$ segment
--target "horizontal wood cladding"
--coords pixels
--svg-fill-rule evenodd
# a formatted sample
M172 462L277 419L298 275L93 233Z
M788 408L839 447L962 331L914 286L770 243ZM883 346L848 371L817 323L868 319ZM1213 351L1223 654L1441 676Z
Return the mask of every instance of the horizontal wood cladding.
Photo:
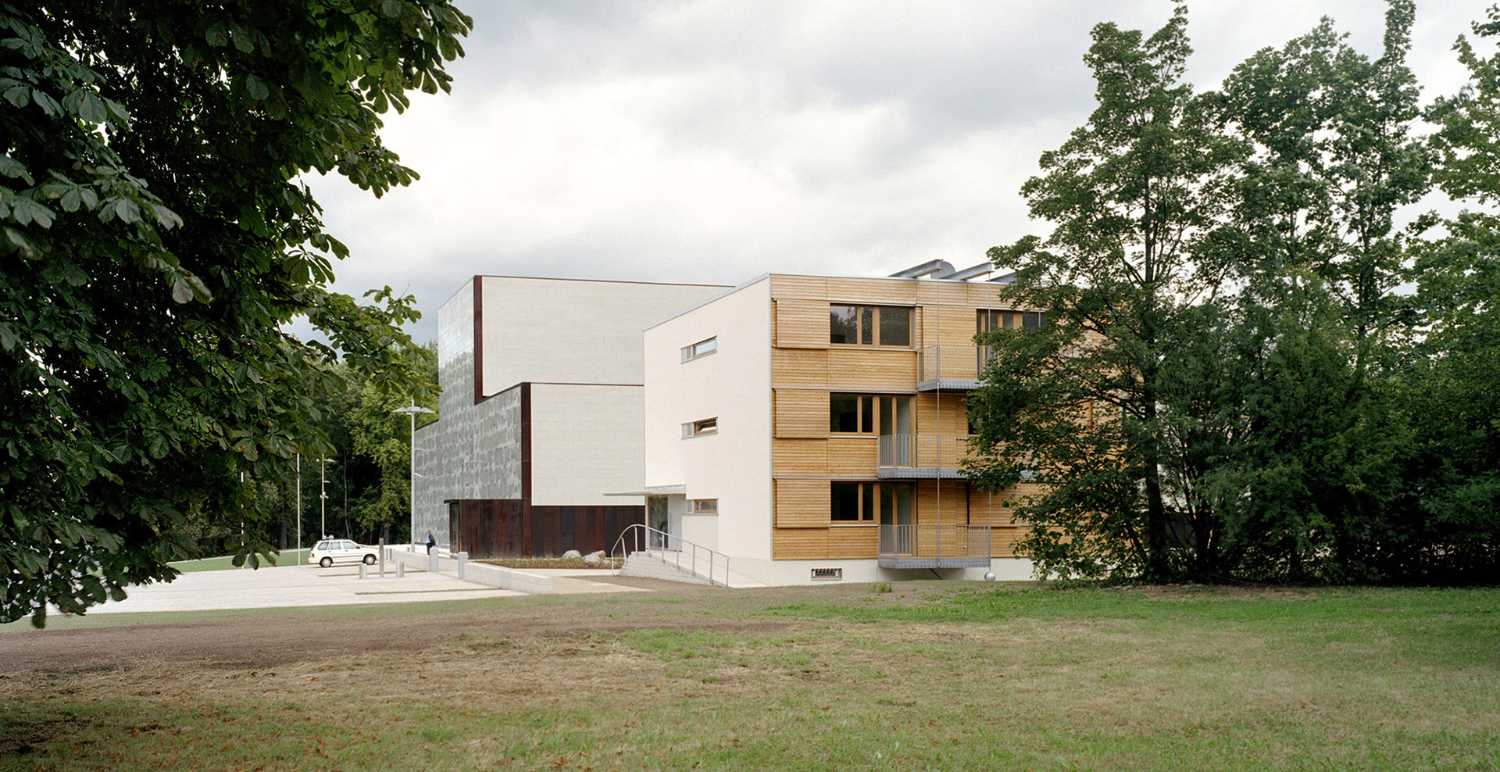
M825 480L785 480L779 479L774 482L775 490L775 525L778 529L789 528L826 528L830 521L830 484Z
M969 301L969 284L954 282L926 281L918 281L915 288L916 292L916 302L925 305L967 305Z
M914 397L918 432L924 434L939 434L949 437L964 436L968 434L966 403L966 395L962 392L950 392L941 393L931 392L919 393Z
M827 387L828 381L829 349L781 349L773 349L772 366L772 383L776 386L794 386Z
M776 388L774 392L775 413L774 436L786 438L826 438L829 426L829 392L821 389L796 389Z
M842 278L828 278L827 283L827 299L832 302L871 305L889 305L912 306L917 302L917 282L874 279Z
M877 390L913 392L916 386L916 353L910 350L889 349L867 346L842 346L829 349L828 354L829 389L843 391Z
M876 436L846 436L834 435L827 440L827 473L832 476L845 477L858 477L862 479L875 479L878 462L878 444Z
M977 308L969 306L929 306L924 308L923 346L969 347L974 345L974 339L977 329Z
M875 526L835 526L828 529L828 552L824 557L828 559L875 559L878 553L879 529Z
M773 439L772 450L772 463L773 477L803 477L814 476L826 478L828 471L828 439Z
M1018 305L1008 300L1002 300L1001 295L1002 286L998 286L994 284L974 282L967 285L967 296L966 303L977 308L994 308L999 309L1014 308Z
M949 524L964 524L969 522L969 513L968 504L969 492L967 483L960 481L919 480L917 484L917 499L916 504L917 520L919 524L944 523Z
M1005 558L1018 557L1014 545L1025 536L1025 529L1019 526L992 527L991 557Z
M819 300L827 300L828 296L827 287L828 277L780 275L771 276L771 294L773 299L790 298L795 298Z
M773 528L772 553L773 559L786 560L875 559L878 552L878 528L871 526L836 526L821 528Z
M775 319L776 345L780 347L825 347L829 345L830 333L829 304L825 301L787 298L775 300Z
M801 529L775 528L772 533L772 557L776 560L803 560L828 559L829 527Z

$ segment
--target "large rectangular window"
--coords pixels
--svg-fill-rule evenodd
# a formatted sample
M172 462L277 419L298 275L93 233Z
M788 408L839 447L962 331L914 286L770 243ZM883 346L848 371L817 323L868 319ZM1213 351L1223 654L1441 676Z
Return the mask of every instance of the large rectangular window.
M897 428L895 416L898 412L909 414L911 396L899 395L865 395L846 393L830 393L830 433L858 433L865 434L907 432L909 428ZM882 425L877 423L877 416L883 416L887 427L882 431Z
M908 482L850 482L834 481L830 483L831 503L830 520L836 524L909 524L912 519L912 503L914 499L914 486Z
M859 522L861 517L861 501L862 489L872 483L846 482L831 482L831 521L836 522Z
M830 309L830 344L845 344L895 346L911 346L911 325L912 309L907 307L831 304Z
M846 394L830 394L830 432L841 433L852 433L860 431L860 416L859 403L861 399L858 395Z

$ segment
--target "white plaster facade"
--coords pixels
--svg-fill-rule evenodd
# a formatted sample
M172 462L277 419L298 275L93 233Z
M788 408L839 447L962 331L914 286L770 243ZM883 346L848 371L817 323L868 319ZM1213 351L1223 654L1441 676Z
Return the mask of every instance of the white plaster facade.
M638 486L642 475L643 447L643 386L537 383L532 386L532 504L537 505L598 505L643 504L642 497L605 496L607 492L628 491Z
M482 286L483 392L487 397L520 382L643 385L641 334L645 328L726 292L729 287L714 285L485 276L477 277Z
M770 561L771 553L771 353L770 282L768 277L743 286L707 304L656 325L645 332L645 487L684 485L683 499L718 499L718 515L681 515L683 539L733 555ZM683 439L681 424L712 417L718 420L717 434ZM682 361L682 347L716 336L718 347L715 353L687 362Z

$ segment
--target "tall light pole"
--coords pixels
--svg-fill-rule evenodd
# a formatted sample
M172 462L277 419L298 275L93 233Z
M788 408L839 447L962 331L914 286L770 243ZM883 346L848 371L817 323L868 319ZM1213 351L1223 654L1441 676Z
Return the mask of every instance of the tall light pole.
M326 525L326 502L327 498L326 489L326 464L331 460L325 457L320 457L320 538L324 538L328 536ZM334 463L338 463L335 459Z
M296 541L298 560L299 565L304 562L304 558L301 545L301 516L302 512L301 499L300 456L300 450L296 456L296 528L297 532Z
M409 495L410 515L410 535L409 540L414 544L417 538L415 520L415 417L419 414L431 414L435 411L422 407L416 406L413 399L411 406L399 408L392 412L409 415L410 421L411 440L410 447L410 491Z

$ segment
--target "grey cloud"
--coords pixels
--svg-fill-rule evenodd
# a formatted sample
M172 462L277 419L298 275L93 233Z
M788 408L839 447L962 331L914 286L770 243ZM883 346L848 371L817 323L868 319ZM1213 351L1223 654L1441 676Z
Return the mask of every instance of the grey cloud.
M1056 146L1093 106L1093 84L1081 60L1094 23L1108 19L1127 27L1155 29L1171 11L1167 2L1066 0L1048 3L658 2L465 2L476 23L464 60L454 64L454 94L416 97L408 114L388 117L384 138L424 179L379 201L337 179L312 179L330 226L354 251L338 269L338 288L355 294L385 284L416 293L426 318L412 330L420 340L434 337L436 308L471 274L493 273L736 283L769 270L879 274L937 256L967 264L982 260L985 248L1035 230L1017 193L1043 150ZM1212 87L1251 52L1286 41L1330 14L1366 52L1378 47L1384 6L1372 0L1197 2L1189 6L1195 51L1190 75L1200 87ZM1457 88L1461 75L1448 48L1488 0L1420 6L1412 61L1431 96Z

